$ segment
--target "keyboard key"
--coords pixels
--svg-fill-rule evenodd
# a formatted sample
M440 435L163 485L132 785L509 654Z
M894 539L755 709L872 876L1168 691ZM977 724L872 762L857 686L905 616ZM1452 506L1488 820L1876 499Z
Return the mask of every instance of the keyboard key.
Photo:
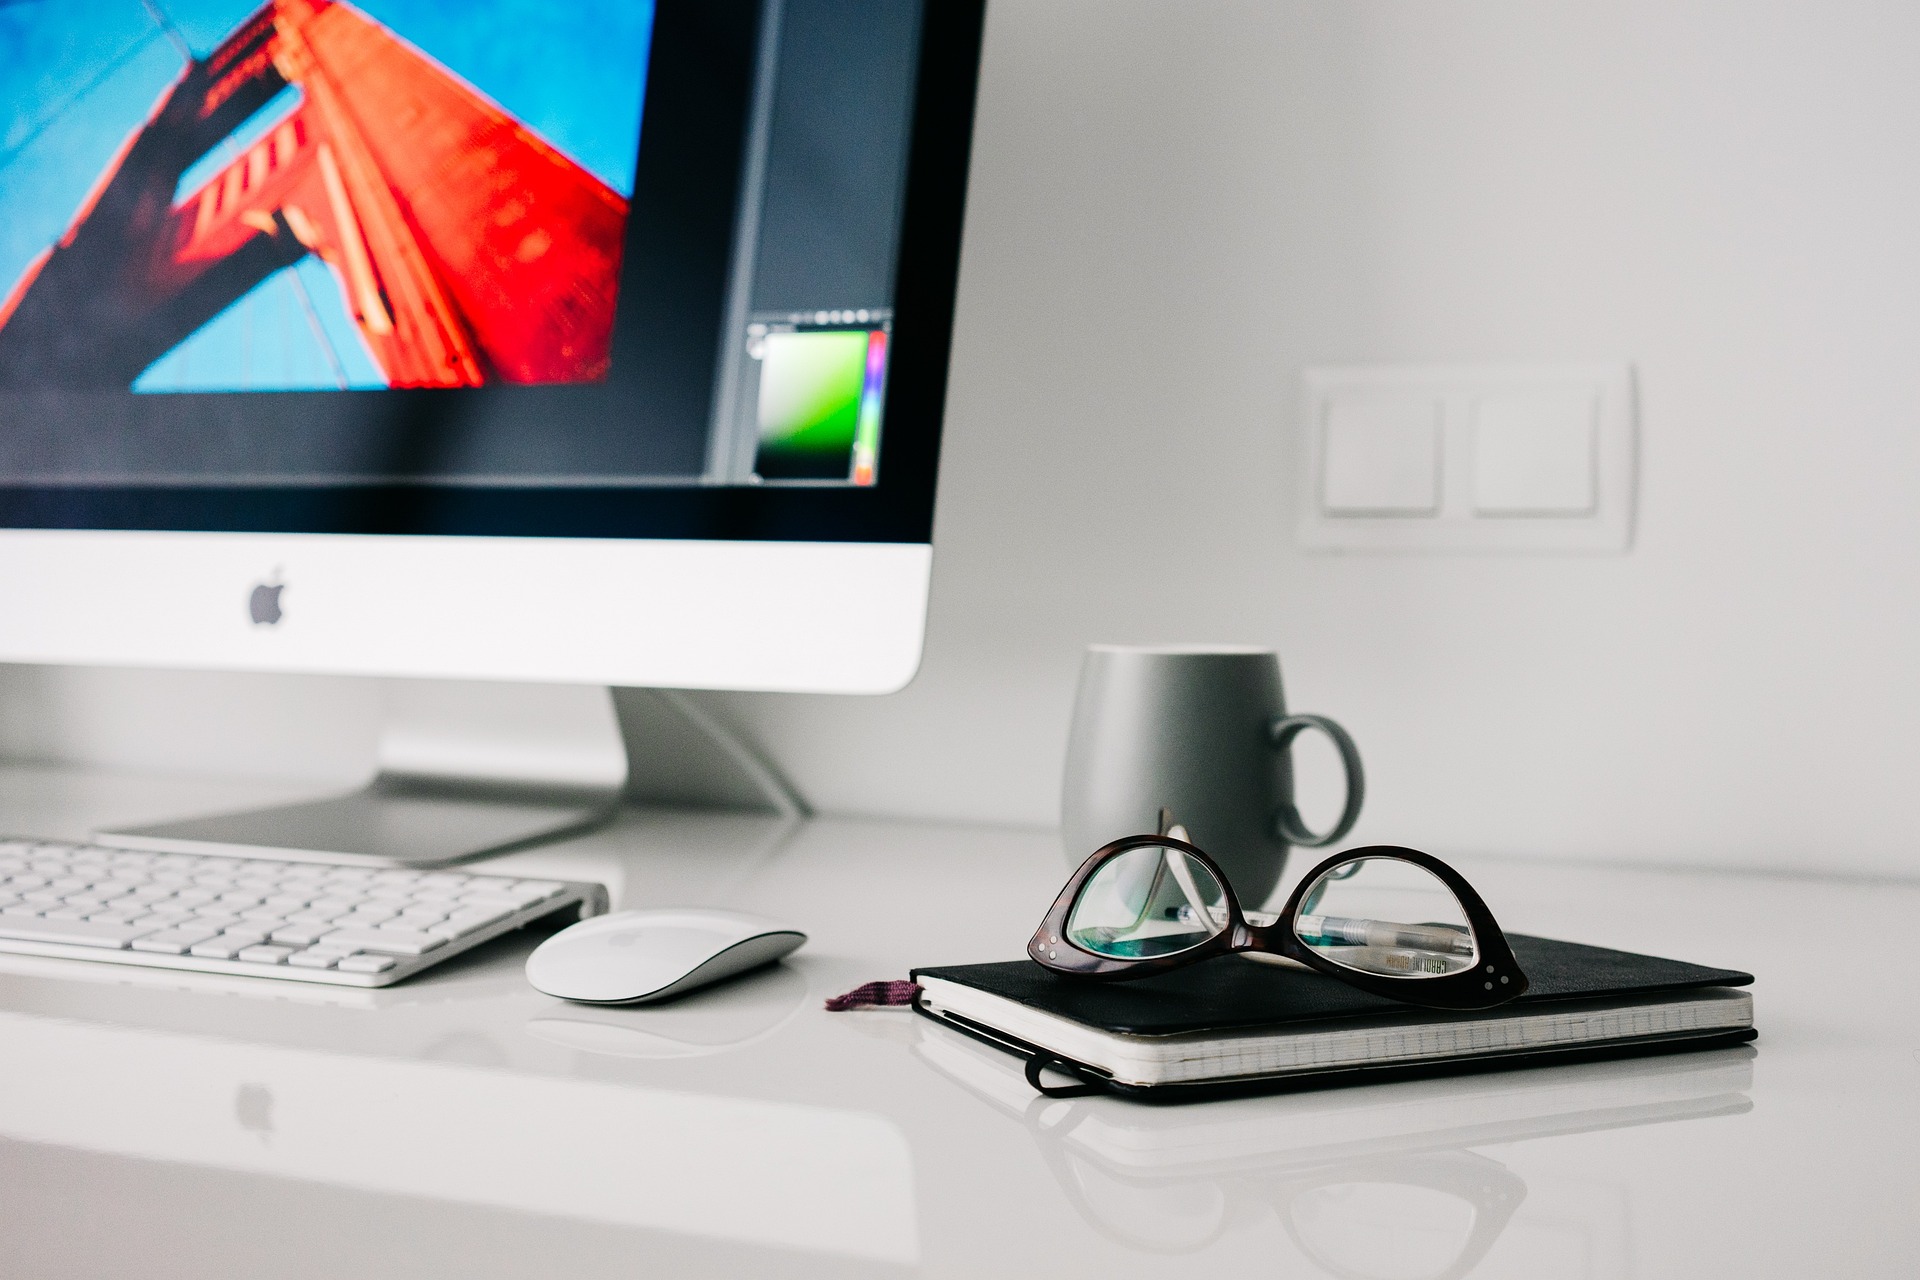
M456 940L480 931L510 917L512 912L501 910L457 913L434 927L432 931Z
M133 941L132 950L178 955L185 953L196 944L208 940L212 935L204 929L175 929L159 931Z
M342 953L320 949L309 949L296 952L287 958L287 964L295 967L317 969L331 968L343 957Z
M80 920L33 920L0 913L0 938L116 949L125 949L132 940L154 931L149 928L137 925L92 923Z
M391 956L355 954L350 955L339 961L335 967L342 972L357 973L379 973L395 967L397 963Z
M447 939L416 930L392 928L344 929L328 934L323 940L327 945L392 955L420 955L444 945Z
M334 930L332 926L326 923L301 925L289 923L272 930L270 938L274 943L306 947L318 942Z
M517 897L498 895L474 895L461 898L457 909L464 911L473 911L482 910L512 912L520 909L523 904Z
M250 946L259 945L258 939L230 940L224 935L220 935L190 946L190 954L197 957L226 960L233 959L243 950Z
M293 954L294 948L284 946L256 945L245 948L239 952L237 958L245 962L277 965L283 962Z

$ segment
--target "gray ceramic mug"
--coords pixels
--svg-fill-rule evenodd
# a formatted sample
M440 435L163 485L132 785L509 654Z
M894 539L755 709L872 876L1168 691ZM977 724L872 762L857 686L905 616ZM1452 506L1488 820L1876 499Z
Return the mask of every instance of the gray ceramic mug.
M1270 650L1221 646L1095 646L1085 655L1075 704L1063 790L1062 828L1068 862L1075 867L1100 846L1124 836L1154 832L1161 808L1187 829L1191 841L1218 861L1244 903L1262 903L1280 881L1290 846L1321 847L1343 838L1354 824L1364 799L1364 779L1357 748L1343 728L1323 716L1286 714L1277 654ZM1344 764L1348 794L1335 827L1319 835L1306 828L1295 806L1289 748L1296 735L1308 728L1324 731L1334 743Z

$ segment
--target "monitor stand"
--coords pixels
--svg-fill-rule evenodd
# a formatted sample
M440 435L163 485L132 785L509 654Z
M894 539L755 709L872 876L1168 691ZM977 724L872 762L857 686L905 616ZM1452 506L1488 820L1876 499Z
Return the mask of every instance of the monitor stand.
M802 816L806 808L777 772L723 725L681 693L666 690L399 680L389 682L375 775L364 787L346 794L259 810L103 830L94 836L101 844L150 851L286 858L396 867L437 866L536 844L586 830L608 820L623 803Z

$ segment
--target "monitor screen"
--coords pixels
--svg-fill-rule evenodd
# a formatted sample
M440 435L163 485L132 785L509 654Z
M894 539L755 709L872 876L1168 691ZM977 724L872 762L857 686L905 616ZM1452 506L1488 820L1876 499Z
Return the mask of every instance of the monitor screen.
M927 0L462 0L16 0L0 9L0 528L908 542L928 540L979 32L979 6Z

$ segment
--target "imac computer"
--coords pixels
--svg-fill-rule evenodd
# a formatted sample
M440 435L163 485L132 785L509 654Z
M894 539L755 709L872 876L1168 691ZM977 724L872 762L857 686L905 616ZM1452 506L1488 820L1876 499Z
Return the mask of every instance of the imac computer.
M124 846L414 863L440 862L541 839L597 819L620 792L697 799L756 793L782 804L779 780L684 697L637 691L714 689L882 694L904 686L919 664L931 565L931 526L984 0L352 0L19 0L0 14L0 661L396 677L376 778L364 790L275 810L173 821L101 834Z

